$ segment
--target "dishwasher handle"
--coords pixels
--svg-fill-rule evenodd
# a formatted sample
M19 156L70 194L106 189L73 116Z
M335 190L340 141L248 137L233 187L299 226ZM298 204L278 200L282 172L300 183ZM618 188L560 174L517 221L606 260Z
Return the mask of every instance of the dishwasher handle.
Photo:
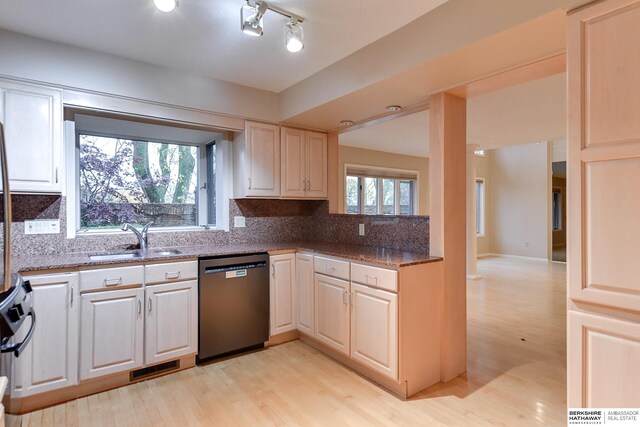
M258 268L266 268L268 264L264 261L259 262L232 265L224 266L219 266L205 267L204 272L206 274L211 274L222 273L231 271L244 270Z

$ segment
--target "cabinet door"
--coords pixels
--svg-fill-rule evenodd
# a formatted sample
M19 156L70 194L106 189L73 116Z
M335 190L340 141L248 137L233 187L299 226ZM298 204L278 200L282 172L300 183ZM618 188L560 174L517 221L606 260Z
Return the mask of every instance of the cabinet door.
M61 91L39 86L0 81L1 103L0 117L4 125L11 190L15 192L40 193L57 193L61 191L60 179L62 152L62 100Z
M297 197L301 198L305 197L305 191L307 187L305 145L306 147L305 135L305 131L294 129L282 128L281 143L282 162L281 181L282 188L281 197Z
M197 327L198 317L197 312L198 308L197 301L197 280L149 286L145 290L146 297L145 344L145 364L149 365L195 353L197 352Z
M327 135L322 133L312 132L306 132L306 172L307 186L306 197L318 199L326 198L328 193L328 150Z
M272 336L295 329L294 291L295 271L295 254L285 254L270 257L271 267L270 290L270 335Z
M567 24L568 128L568 207L567 218L569 323L568 350L568 407L640 407L640 394L638 368L640 353L640 322L631 320L629 313L640 312L640 267L636 242L640 237L640 189L637 184L640 179L640 87L638 83L640 29L640 0L606 0L593 3L568 15ZM593 315L577 312L577 306L585 311L594 310ZM604 311L595 311L599 305Z
M245 164L248 182L247 196L253 196L276 197L280 196L280 158L281 154L280 150L279 127L275 125L271 125L251 122L247 122L246 127L246 159Z
M144 292L142 288L100 292L81 295L80 377L81 380L134 369L142 366L143 360L143 327L144 323L143 304Z
M77 381L79 312L78 289L78 275L74 274L45 275L28 277L33 287L33 306L38 317L32 340L20 357L13 360L14 375L11 393L12 397L23 397L64 387L75 385ZM29 328L26 324L20 331L15 340L21 341Z
M296 313L297 329L314 337L315 332L314 309L314 276L313 255L307 254L297 254L296 261L296 279L297 311Z
M398 378L398 365L397 294L351 283L351 289L353 297L351 319L351 357L381 373L394 379Z
M348 355L349 351L349 282L315 273L315 323L316 339L339 351Z

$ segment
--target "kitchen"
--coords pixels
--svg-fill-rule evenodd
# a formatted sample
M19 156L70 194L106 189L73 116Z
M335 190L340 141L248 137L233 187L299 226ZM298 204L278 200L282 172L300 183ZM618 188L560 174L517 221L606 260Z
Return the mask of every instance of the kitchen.
M16 7L0 25L0 86L8 175L4 185L13 195L4 199L5 265L29 283L21 286L7 274L4 290L18 292L3 300L3 315L13 331L3 328L2 373L9 378L3 403L8 414L18 415L111 394L163 384L250 361L259 365L277 353L289 358L328 355L318 363L340 377L326 361L364 378L378 392L402 402L425 390L435 390L467 372L465 252L465 213L464 168L455 159L464 158L464 102L443 92L517 65L555 59L558 54L556 35L564 32L567 11L584 2L528 6L501 17L465 41L446 37L373 74L364 82L357 59L384 45L384 37L409 37L418 28L437 28L445 35L462 29L438 25L472 18L461 11L471 3L461 0L423 2L400 13L396 8L365 11L372 20L393 11L387 22L356 41L350 24L365 8L349 4L340 20L329 9L287 10L284 3L223 1L210 18L221 25L211 37L185 44L187 18L209 27L197 18L211 3L182 1L170 12L151 0L128 15L122 1L103 10L106 19L123 24L121 35L96 24L94 3L74 11L69 1L60 10L33 0ZM340 161L349 134L362 128L428 111L429 126L423 140L430 148L427 174L414 168ZM523 53L512 46L490 66L482 61L456 75L442 50L476 59L485 40L505 48L501 41L534 22L539 39ZM217 46L229 59L216 68L214 56L194 60L218 35L230 44ZM399 83L402 73L422 73L440 69L419 87ZM142 21L157 40L131 36ZM347 67L344 88L333 84L332 75ZM39 14L31 28L28 17L36 5L50 9ZM245 32L264 37L247 37L236 26L239 12ZM239 66L247 57L263 68ZM199 414L195 422L212 422L211 414ZM286 46L282 46L280 26L285 26ZM63 31L73 17L80 25ZM325 34L321 48L313 46Z

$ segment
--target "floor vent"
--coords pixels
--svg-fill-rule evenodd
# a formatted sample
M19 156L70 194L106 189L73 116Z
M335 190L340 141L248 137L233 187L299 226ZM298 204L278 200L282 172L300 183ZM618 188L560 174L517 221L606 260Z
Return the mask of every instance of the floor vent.
M148 367L143 368L130 372L130 382L136 381L162 373L165 373L171 371L176 370L180 368L180 360L176 360Z

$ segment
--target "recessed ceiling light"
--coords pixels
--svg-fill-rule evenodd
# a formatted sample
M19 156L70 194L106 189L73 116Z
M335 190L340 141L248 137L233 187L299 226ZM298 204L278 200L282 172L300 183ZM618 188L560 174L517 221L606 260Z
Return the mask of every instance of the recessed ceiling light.
M391 112L397 112L402 110L402 107L398 105L391 105L386 107L386 111Z
M354 121L350 120L344 120L339 123L343 126L350 126L354 124Z
M175 0L154 0L155 5L160 11L165 12L169 12L173 11L176 7L177 5L177 1Z

